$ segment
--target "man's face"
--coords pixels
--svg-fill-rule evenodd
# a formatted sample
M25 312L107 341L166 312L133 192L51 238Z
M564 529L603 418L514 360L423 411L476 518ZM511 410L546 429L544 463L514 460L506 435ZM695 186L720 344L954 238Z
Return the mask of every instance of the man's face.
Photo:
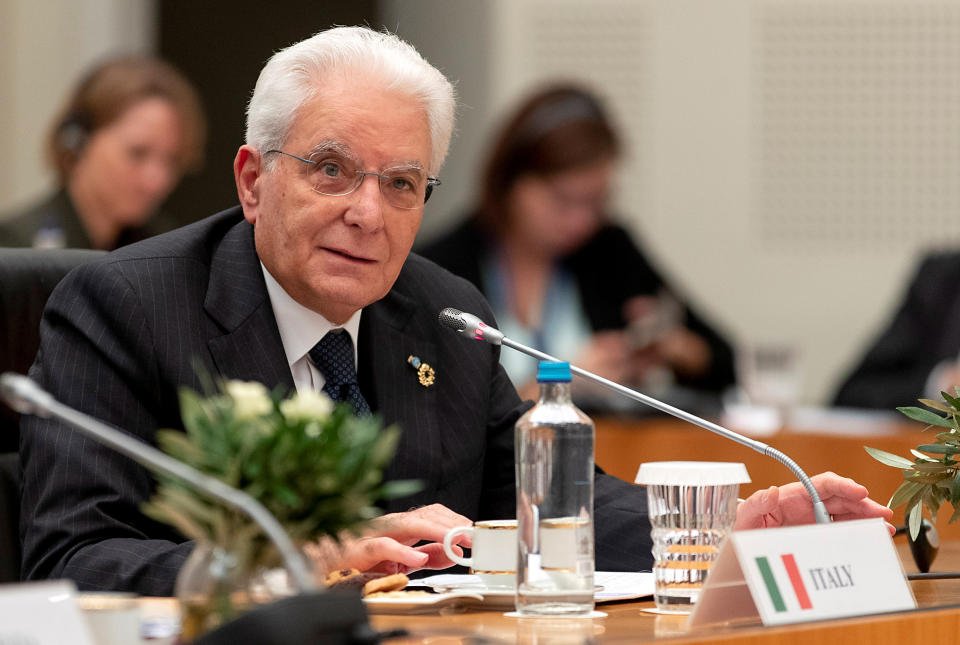
M390 290L412 246L421 221L423 208L399 209L383 200L377 178L368 175L353 193L336 197L319 194L313 190L313 173L329 171L329 166L310 165L284 155L276 155L274 170L264 172L265 151L260 151L258 175L246 200L242 185L240 189L245 216L255 227L256 250L265 267L294 299L339 325L357 310L383 297ZM428 122L424 106L408 96L383 89L373 82L353 78L352 82L333 80L324 84L317 97L300 107L282 150L306 159L323 160L327 150L354 161L360 170L379 172L396 167L418 167L424 179L428 173L431 150Z

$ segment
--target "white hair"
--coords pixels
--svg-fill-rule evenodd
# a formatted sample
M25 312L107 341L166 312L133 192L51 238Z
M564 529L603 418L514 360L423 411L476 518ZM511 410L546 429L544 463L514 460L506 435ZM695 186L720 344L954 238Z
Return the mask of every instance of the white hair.
M291 127L299 107L318 94L324 79L334 73L361 74L383 82L385 88L406 94L423 103L428 119L432 147L429 173L438 173L446 156L454 126L455 96L452 84L410 45L393 34L377 32L365 27L337 27L319 33L275 53L261 71L247 109L246 143L262 151L281 148ZM272 160L267 160L267 167L271 168Z

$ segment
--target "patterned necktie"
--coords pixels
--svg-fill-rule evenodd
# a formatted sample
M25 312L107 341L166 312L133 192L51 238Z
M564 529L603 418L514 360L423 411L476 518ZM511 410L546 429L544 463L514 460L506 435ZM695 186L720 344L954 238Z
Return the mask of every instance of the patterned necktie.
M339 329L328 332L307 354L325 378L325 383L322 389L333 401L351 402L356 416L367 416L371 414L370 407L362 395L357 380L357 375L354 363L354 350L349 332Z

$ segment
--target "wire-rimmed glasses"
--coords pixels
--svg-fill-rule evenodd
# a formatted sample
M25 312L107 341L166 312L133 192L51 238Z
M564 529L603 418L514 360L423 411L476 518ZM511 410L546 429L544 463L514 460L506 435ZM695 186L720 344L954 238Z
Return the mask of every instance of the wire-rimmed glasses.
M314 192L328 196L343 196L354 192L368 175L377 177L381 195L390 205L400 209L415 209L421 207L429 198L434 187L441 183L438 178L428 177L419 169L410 167L385 169L381 173L357 169L355 163L349 159L335 154L326 154L320 159L315 160L303 158L278 149L270 149L265 154L278 153L312 166L310 178Z

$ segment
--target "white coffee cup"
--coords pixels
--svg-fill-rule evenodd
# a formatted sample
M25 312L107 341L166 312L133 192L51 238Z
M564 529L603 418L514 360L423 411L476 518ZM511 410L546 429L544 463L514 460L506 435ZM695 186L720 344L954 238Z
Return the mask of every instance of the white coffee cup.
M456 563L470 567L473 573L479 577L488 588L514 588L516 584L517 552L517 520L490 520L476 522L471 526L455 527L446 533L443 545L446 555ZM472 536L471 558L463 558L452 551L452 543L454 538L463 533Z
M121 645L140 642L140 612L138 596L132 593L118 592L98 592L94 593L83 593L78 596L77 603L86 618L96 645Z

